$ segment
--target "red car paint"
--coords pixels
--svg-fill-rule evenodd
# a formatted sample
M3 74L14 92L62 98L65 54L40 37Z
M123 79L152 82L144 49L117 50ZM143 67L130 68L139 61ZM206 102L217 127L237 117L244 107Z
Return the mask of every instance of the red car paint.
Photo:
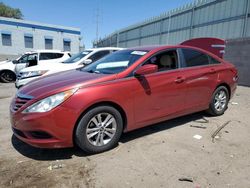
M10 111L12 127L15 135L23 141L31 145L44 148L50 148L69 147L73 146L74 129L81 115L94 105L101 103L108 103L114 106L120 110L123 116L125 124L124 132L136 129L162 121L188 114L208 109L209 104L213 91L221 84L225 85L230 89L231 97L235 91L237 83L236 84L237 71L234 66L213 54L200 48L192 47L190 43L189 46L180 45L174 46L146 47L136 48L133 50L147 50L149 52L124 71L120 73L112 75L97 74L85 73L78 70L64 72L39 79L25 86L19 90L19 94L31 96L34 98L26 101L16 97L11 101ZM134 76L128 76L142 63L157 52L175 48L184 48L195 49L209 55L221 63L219 64L186 68L181 68L165 72L159 72L145 75L145 79L141 81ZM48 112L40 113L31 113L25 114L21 112L35 102L52 95L76 87L81 87L78 91L68 99L60 105ZM40 139L31 134L33 131L42 131L47 133L53 137L46 139ZM15 110L16 105L21 103L18 110Z
M181 45L191 46L200 48L210 52L216 55L221 58L223 58L223 54L225 53L224 48L225 50L225 41L221 39L215 38L194 38L196 39L191 39L183 42Z

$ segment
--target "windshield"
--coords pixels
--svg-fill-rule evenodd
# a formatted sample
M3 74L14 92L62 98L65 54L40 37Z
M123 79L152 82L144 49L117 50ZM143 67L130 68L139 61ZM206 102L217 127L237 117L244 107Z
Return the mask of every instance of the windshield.
M74 63L80 60L87 55L93 51L89 50L85 50L87 51L83 51L79 53L74 55L68 59L63 62L64 63L69 63L67 64L71 63Z
M123 50L121 51L119 51L106 56L103 58L81 69L83 71L92 73L111 74L115 74L123 71L133 64L136 61L147 53L147 51L124 50Z

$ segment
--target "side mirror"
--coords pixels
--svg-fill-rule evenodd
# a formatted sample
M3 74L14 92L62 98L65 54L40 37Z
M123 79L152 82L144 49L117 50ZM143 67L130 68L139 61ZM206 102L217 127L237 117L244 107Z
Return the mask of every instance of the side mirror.
M13 60L12 63L14 64L18 64L18 61L17 60Z
M154 73L158 71L158 66L153 64L149 64L142 66L138 69L135 71L134 76L137 77L143 76L149 74Z
M92 60L91 59L87 59L83 61L83 64L87 65L92 63Z

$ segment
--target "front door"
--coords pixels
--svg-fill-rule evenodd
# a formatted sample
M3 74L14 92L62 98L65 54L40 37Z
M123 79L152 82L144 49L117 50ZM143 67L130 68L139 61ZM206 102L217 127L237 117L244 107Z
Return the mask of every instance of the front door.
M183 110L185 102L186 87L185 82L182 78L181 71L177 68L179 67L178 58L178 54L176 50L169 50L164 52L159 53L153 56L142 65L149 64L156 64L158 67L158 72L151 74L145 76L140 78L134 78L133 82L134 106L134 113L135 121L138 127L142 126L146 123L154 122L160 118L166 118L167 116L174 115Z
M33 53L35 54L26 54L21 57L18 61L18 62L15 67L15 71L17 75L18 73L19 72L23 69L29 66L29 65L31 61L34 65L36 64L37 66L37 53Z

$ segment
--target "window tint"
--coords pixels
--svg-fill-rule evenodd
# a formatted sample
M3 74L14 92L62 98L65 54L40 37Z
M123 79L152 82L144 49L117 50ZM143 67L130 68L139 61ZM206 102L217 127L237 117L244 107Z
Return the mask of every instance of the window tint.
M101 51L97 52L90 57L88 58L92 60L92 62L94 62L109 54L111 52L108 50L104 50L106 51Z
M222 63L217 60L209 56L210 62L210 64L219 64Z
M45 49L53 49L53 39L45 39Z
M63 45L64 51L71 51L71 42L69 41L63 41Z
M188 49L182 49L182 50L184 57L186 65L186 67L200 66L204 65L208 65L209 63L208 56L200 52L194 50Z
M12 46L11 34L3 34L2 32L2 45L5 46Z
M164 52L156 55L150 58L145 64L154 64L158 66L158 71L164 71L176 69L178 68L178 59L176 50L169 50L171 51Z
M26 48L33 48L33 37L31 36L24 36L25 49Z
M40 60L47 60L60 58L64 55L61 53L40 53Z
M60 58L63 57L64 54L60 53L54 53L55 60L56 58Z

